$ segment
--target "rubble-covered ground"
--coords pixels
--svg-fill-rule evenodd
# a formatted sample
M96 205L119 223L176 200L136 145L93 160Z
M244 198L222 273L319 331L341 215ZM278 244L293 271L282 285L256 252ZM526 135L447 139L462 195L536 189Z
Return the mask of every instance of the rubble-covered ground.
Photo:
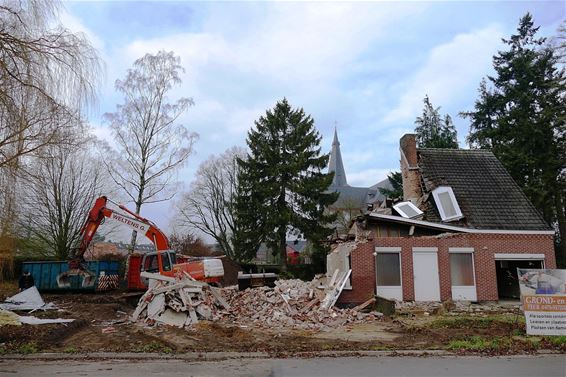
M538 349L555 349L566 353L566 337L531 337L525 335L523 318L517 303L509 305L418 304L406 303L398 305L396 315L392 317L369 314L359 315L350 311L336 317L321 315L321 326L309 326L313 319L298 320L303 314L290 315L284 311L275 315L273 308L260 306L254 314L248 309L253 296L270 298L279 305L287 306L286 301L297 311L303 303L292 301L295 293L288 292L284 299L269 293L273 291L262 288L253 291L234 292L228 298L235 313L226 312L213 321L202 320L184 328L161 325L149 325L139 321L134 324L128 320L135 308L125 293L43 295L44 300L56 304L59 310L32 313L40 318L76 318L75 322L67 324L0 326L0 353L65 352L70 353L103 351L136 352L238 351L243 352L263 351L280 356L301 352L340 350L356 351L364 350L440 349L487 354L500 354L534 352ZM272 318L272 323L266 323L265 317ZM347 318L338 322L335 318ZM294 326L296 320L300 326Z

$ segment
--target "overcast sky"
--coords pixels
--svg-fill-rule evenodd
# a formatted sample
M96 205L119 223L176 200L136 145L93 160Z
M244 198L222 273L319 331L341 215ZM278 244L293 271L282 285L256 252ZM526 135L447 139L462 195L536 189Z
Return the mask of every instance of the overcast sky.
M457 117L459 111L472 109L480 80L492 71L492 57L502 46L501 40L515 31L519 20L527 11L532 13L541 35L552 36L566 15L565 1L475 2L419 2L325 3L209 2L66 2L62 20L67 28L86 33L105 61L106 74L97 109L90 114L90 120L97 136L111 141L109 130L102 121L102 114L113 111L122 98L114 91L114 80L121 78L137 57L162 50L175 51L187 72L182 76L183 84L171 94L171 100L182 96L194 98L195 104L180 121L200 136L195 151L179 178L188 187L199 164L212 154L218 154L234 145L245 145L246 135L254 120L285 96L294 107L301 107L314 117L316 127L323 136L322 151L329 151L335 124L338 130L348 182L357 186L369 186L385 178L388 172L399 169L398 138L414 129L414 119L421 114L423 97L428 94L433 104L454 118L461 148L469 129L468 121ZM168 203L144 208L141 212L169 232L174 207Z

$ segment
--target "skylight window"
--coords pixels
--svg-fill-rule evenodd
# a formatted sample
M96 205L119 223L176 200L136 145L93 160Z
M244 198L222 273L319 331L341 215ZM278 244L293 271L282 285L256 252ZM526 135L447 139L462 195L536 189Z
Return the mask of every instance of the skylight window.
M407 218L414 218L419 216L423 214L423 212L411 202L402 202L394 205L393 207L402 217Z
M443 221L449 222L450 221L454 221L463 218L463 216L455 196L451 187L447 186L442 186L437 188L432 191L433 196L441 217Z

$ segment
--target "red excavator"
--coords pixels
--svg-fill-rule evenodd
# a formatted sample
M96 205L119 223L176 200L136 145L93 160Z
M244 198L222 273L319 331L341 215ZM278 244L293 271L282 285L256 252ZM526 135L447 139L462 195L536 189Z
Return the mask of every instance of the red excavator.
M224 272L221 260L217 258L204 259L200 258L193 260L189 257L176 258L176 253L170 249L168 240L164 233L152 222L132 212L122 205L112 202L125 213L120 213L116 210L108 208L107 204L110 200L105 196L101 196L96 201L89 213L81 232L83 236L80 245L74 253L73 258L69 263L69 270L59 275L57 281L59 286L64 286L71 276L83 276L83 285L88 286L96 277L84 265L84 255L98 228L106 218L118 221L143 234L154 244L156 251L142 254L131 254L128 258L128 268L127 275L128 289L132 290L147 289L147 279L142 279L141 272L145 271L173 277L187 273L194 279L216 284L222 279ZM184 263L176 263L178 259Z

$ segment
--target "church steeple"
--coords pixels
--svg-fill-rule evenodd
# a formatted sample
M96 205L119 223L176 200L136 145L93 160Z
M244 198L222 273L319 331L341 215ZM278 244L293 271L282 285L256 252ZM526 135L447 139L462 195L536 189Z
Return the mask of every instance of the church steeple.
M340 148L340 144L338 140L337 131L335 126L334 137L329 161L328 172L335 172L331 186L340 187L344 186L348 186L345 171L343 164Z

